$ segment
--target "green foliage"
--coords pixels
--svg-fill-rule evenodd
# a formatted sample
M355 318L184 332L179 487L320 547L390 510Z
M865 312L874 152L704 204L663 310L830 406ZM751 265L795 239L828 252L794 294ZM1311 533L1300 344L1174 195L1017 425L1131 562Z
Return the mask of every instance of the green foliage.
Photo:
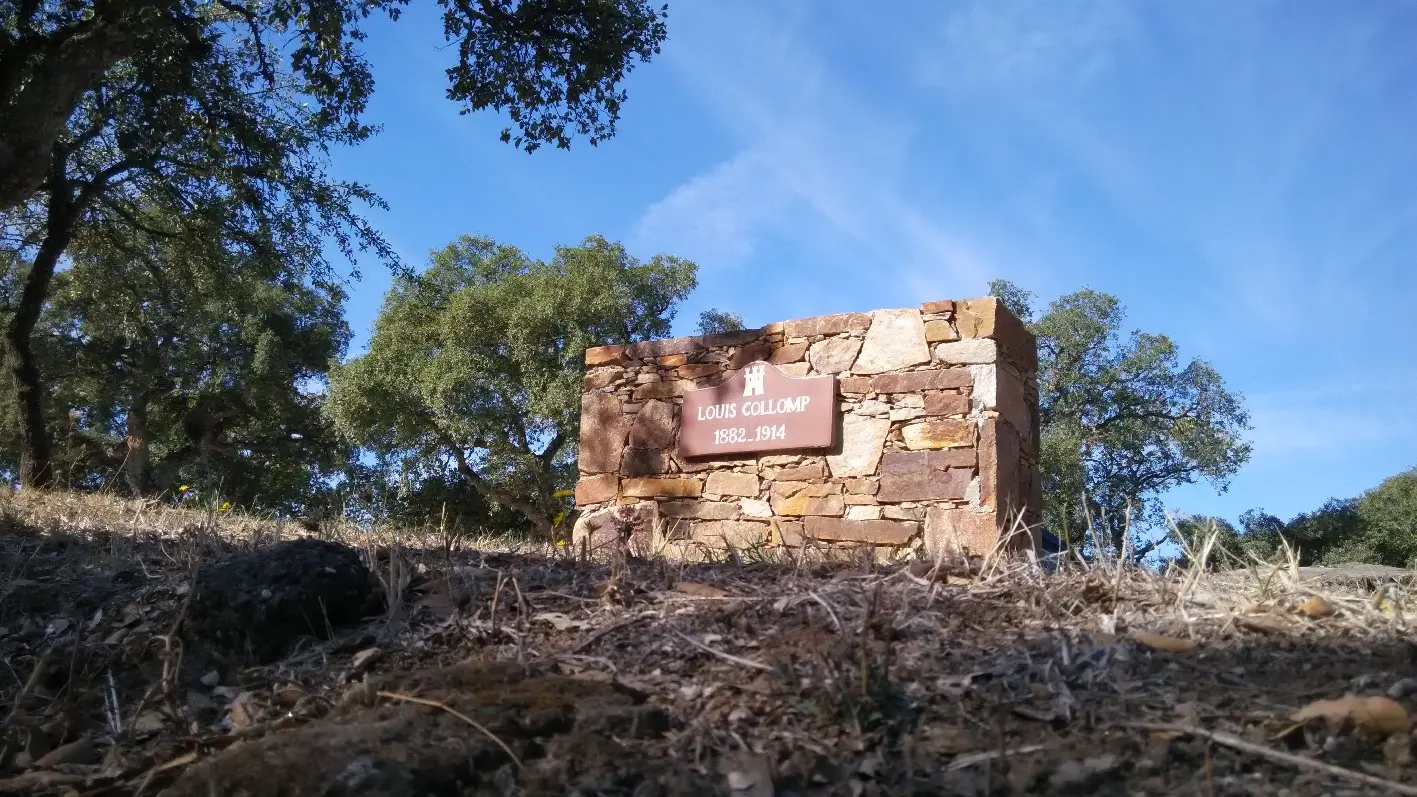
M398 527L441 528L452 537L471 534L510 535L523 531L525 520L516 512L490 501L470 484L455 473L433 473L416 482L398 483L384 482L377 517Z
M351 123L352 107L335 113L329 103L311 105L300 71L269 71L264 52L216 24L195 20L149 32L145 49L110 67L81 96L49 159L44 191L5 215L9 260L0 279L13 299L5 316L5 358L13 388L21 481L37 487L54 481L52 425L44 405L51 389L32 341L59 265L74 246L109 250L109 264L147 257L161 239L166 263L196 260L230 273L212 278L250 286L245 270L258 282L288 285L333 281L336 273L325 252L333 248L352 258L356 250L372 249L385 263L396 261L384 241L359 214L362 205L381 204L364 186L331 179L326 172L329 147L360 142L371 131ZM332 91L358 94L359 69L343 76L354 83ZM118 289L112 281L95 296L111 295Z
M324 166L331 146L358 144L375 131L361 121L374 81L359 47L361 21L380 10L396 18L403 0L290 0L245 4L237 0L140 0L118 3L0 3L0 234L0 284L13 299L4 315L4 365L11 378L19 478L27 486L45 486L55 480L45 378L32 341L54 274L73 241L85 235L121 236L128 229L181 238L198 247L219 239L239 263L249 258L291 261L291 271L328 279L325 249L373 249L385 263L396 263L391 250L359 214L362 204L382 205L365 186L328 179ZM641 0L455 0L443 3L445 34L459 44L459 63L449 71L449 96L469 110L505 110L517 127L516 144L529 152L548 142L565 148L574 134L588 137L592 145L613 135L624 92L618 87L636 59L649 60L665 36L664 15ZM171 223L156 231L143 228L149 207L163 208Z
M329 411L340 431L375 454L398 462L414 479L453 471L489 500L519 513L541 534L548 536L563 504L555 495L573 484L585 350L592 345L633 342L668 335L675 308L697 283L695 264L659 254L646 264L630 256L621 246L594 235L575 247L558 246L550 262L535 261L516 249L488 239L464 236L433 255L431 266L422 274L401 276L385 298L367 353L332 370Z
M1417 467L1388 478L1379 485L1361 495L1355 502L1360 537L1352 543L1340 546L1329 558L1347 561L1361 561L1410 568L1417 567Z
M340 469L349 455L322 415L317 389L330 361L342 355L350 333L342 314L343 289L333 281L315 278L299 282L288 264L230 250L219 241L160 234L177 221L149 209L138 226L88 230L71 248L71 267L55 275L35 346L49 383L48 402L63 413L49 424L59 442L55 468L68 486L97 489L116 484L143 496L171 491L183 483L246 507L300 513L325 476Z
M1165 539L1165 535L1144 536L1162 526L1161 508L1154 499L1165 490L1204 478L1223 491L1229 478L1249 457L1251 447L1240 438L1249 421L1239 396L1228 391L1214 368L1199 359L1182 364L1176 345L1164 335L1135 332L1123 335L1124 311L1115 297L1086 289L1058 298L1038 320L1028 326L1038 338L1041 437L1040 449L1045 521L1051 531L1072 546L1087 547L1086 528L1096 528L1102 545L1118 553L1126 548L1135 559L1146 555ZM1031 317L1030 294L1005 281L991 282L991 293L1024 317Z
M997 299L1014 315L1026 324L1034 321L1032 303L1034 294L1006 280L996 279L989 282L990 295Z
M1283 546L1281 539L1297 552L1299 565L1306 566L1347 561L1364 561L1364 557L1352 558L1352 546L1361 536L1361 522L1356 501L1351 499L1329 499L1319 509L1298 515L1286 523L1277 517L1258 510L1250 510L1240 516L1240 523L1251 546L1268 562L1280 555ZM1350 553L1344 553L1342 549L1349 549Z
M698 334L705 335L744 330L744 324L741 316L730 312L712 309L700 312L698 326Z
M1177 520L1173 524L1172 535L1181 548L1177 563L1186 566L1194 565L1197 559L1205 550L1205 546L1211 537L1215 537L1206 564L1206 569L1225 569L1248 561L1244 535L1231 523L1221 518L1193 516Z
M1250 510L1241 515L1239 532L1224 537L1232 551L1247 552L1264 561L1278 561L1285 545L1296 551L1300 566L1331 565L1355 562L1402 567L1417 567L1417 469L1411 469L1389 478L1357 498L1328 500L1316 510L1298 515L1286 522L1261 510Z
M252 97L292 90L309 101L317 126L342 129L349 138L360 139L370 131L360 120L375 82L358 44L365 38L360 25L370 14L383 12L396 20L406 0L272 0L260 3L235 0L133 0L129 2L80 1L61 3L0 3L0 213L24 204L40 190L80 94L100 90L116 69L137 66L145 73L134 99L160 105L165 97L190 95L190 80L200 81L213 52L242 53L219 78L230 87L253 86ZM448 96L467 111L505 110L518 132L505 128L501 137L530 152L547 143L567 148L572 135L585 135L593 145L612 136L625 95L620 85L637 60L650 61L666 36L665 11L642 0L442 0L445 37L457 46L458 62L448 70ZM176 122L177 129L206 128L207 116L221 118L227 109L214 104ZM136 143L165 136L171 127L137 131Z

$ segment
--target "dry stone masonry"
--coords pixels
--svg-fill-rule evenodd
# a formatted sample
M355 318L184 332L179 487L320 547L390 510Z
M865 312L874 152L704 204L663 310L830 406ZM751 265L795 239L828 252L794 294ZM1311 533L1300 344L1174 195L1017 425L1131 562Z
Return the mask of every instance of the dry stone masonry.
M922 545L928 554L987 553L1004 537L1010 546L1037 547L1036 535L1011 533L1022 524L1036 529L1041 499L1037 474L1037 352L1035 338L996 299L927 302L917 308L833 315L775 323L756 330L592 348L586 354L576 504L582 511L573 540L594 549L628 534L633 552L699 559L706 549L861 544L897 549ZM820 437L830 423L829 446L780 450L795 440ZM685 434L685 394L695 390L690 430ZM809 404L810 394L836 397L835 405ZM716 443L740 453L701 454ZM752 418L734 418L733 402ZM744 434L752 443L753 452L742 453Z

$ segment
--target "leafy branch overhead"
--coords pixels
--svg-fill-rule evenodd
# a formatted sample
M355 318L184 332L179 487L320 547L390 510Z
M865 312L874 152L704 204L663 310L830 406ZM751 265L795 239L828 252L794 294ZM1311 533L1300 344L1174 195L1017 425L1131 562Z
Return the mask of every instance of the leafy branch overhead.
M575 247L558 247L551 261L539 261L489 239L464 236L435 254L426 272L400 277L385 299L367 352L332 371L328 410L337 427L355 442L382 456L394 456L422 475L455 473L490 500L521 514L540 532L547 535L562 504L554 495L573 484L585 349L596 344L631 342L667 336L677 306L697 284L695 264L663 254L641 263L616 244L594 235Z
M350 139L364 138L370 130L360 121L375 83L358 45L366 36L359 25L378 12L396 20L407 0L275 0L268 2L185 0L82 1L73 3L7 3L0 7L0 213L21 205L43 189L50 159L86 94L99 88L113 69L136 58L157 54L178 73L209 58L212 49L223 45L251 55L251 62L225 76L232 84L262 81L267 92L291 88L309 99L321 125L340 127ZM451 0L442 3L445 36L458 44L458 64L448 69L448 96L467 111L504 110L513 123L501 136L530 152L548 143L567 148L573 135L586 136L593 145L613 136L625 94L620 85L637 61L649 61L666 38L666 7L655 8L644 0ZM179 73L178 84L151 84L158 93L184 93ZM220 117L221 107L202 108L200 115Z

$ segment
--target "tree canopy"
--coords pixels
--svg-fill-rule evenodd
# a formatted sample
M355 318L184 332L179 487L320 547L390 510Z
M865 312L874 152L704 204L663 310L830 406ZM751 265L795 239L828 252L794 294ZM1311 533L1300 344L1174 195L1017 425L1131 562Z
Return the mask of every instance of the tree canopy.
M453 472L493 502L521 514L539 532L547 536L562 508L556 494L573 485L585 349L593 345L634 342L668 335L676 307L696 285L696 265L664 254L642 263L616 244L594 235L578 246L558 246L551 261L540 261L490 239L464 236L433 255L427 271L399 277L385 298L367 352L332 370L328 410L338 428L359 446L402 463L402 470L423 477Z
M744 329L744 323L741 316L730 312L712 309L700 312L697 330L699 335L706 335L737 331Z
M1171 488L1205 479L1223 491L1230 477L1249 459L1250 447L1241 437L1249 422L1241 397L1231 392L1213 367L1199 359L1183 363L1177 346L1165 335L1123 331L1125 313L1117 298L1087 288L1056 299L1041 317L1033 319L1030 293L1007 281L995 280L990 292L1030 326L1039 343L1040 464L1046 525L1059 539L1079 548L1089 546L1088 528L1095 530L1102 545L1140 559L1167 538L1157 496Z
M4 358L12 389L20 481L37 487L53 482L53 441L45 406L48 387L31 341L55 273L73 243L83 236L116 239L132 231L179 240L199 249L214 241L234 252L233 267L259 259L287 264L284 280L329 279L328 244L349 257L369 248L387 265L398 265L391 250L360 214L365 207L383 204L367 187L327 176L329 150L362 142L375 132L361 120L374 81L358 48L362 22L377 11L397 18L403 0L325 0L247 4L231 0L142 0L132 3L80 2L0 4L0 213L3 217L3 284L11 300L4 309ZM624 92L619 85L636 60L649 60L665 36L664 12L636 0L482 0L444 3L444 33L459 45L459 62L448 70L449 96L469 110L504 110L517 129L502 135L530 152L549 142L565 148L576 134L596 143L613 135ZM151 222L152 207L164 216L163 224Z
M0 2L0 213L22 205L44 189L55 150L62 149L72 119L90 94L111 80L114 68L141 62L160 71L144 75L143 94L150 102L183 90L186 80L202 75L215 50L250 55L230 64L223 76L233 87L256 84L258 93L291 88L306 98L322 126L338 127L355 139L368 133L360 119L374 86L373 75L358 46L365 35L360 25L377 13L396 20L408 0L274 0L259 3L236 0L93 0ZM506 112L511 123L501 137L531 152L546 143L568 148L573 135L586 136L592 145L613 135L625 93L620 85L636 61L650 61L666 36L666 7L655 8L644 0L442 0L444 36L457 46L458 61L448 69L448 97L466 112L490 109ZM196 109L194 116L221 115L220 107Z
M1356 497L1344 499L1331 498L1318 508L1298 515L1286 522L1261 510L1251 510L1241 515L1239 532L1234 544L1266 560L1273 559L1285 543L1296 552L1301 565L1335 565L1350 562L1359 562L1408 568L1417 567L1417 467L1392 476Z

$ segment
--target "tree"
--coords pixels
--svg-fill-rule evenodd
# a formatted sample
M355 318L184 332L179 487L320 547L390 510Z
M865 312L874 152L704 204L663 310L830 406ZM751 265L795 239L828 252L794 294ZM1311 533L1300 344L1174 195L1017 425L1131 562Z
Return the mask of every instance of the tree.
M1343 499L1331 498L1316 510L1300 514L1287 522L1260 510L1249 510L1240 516L1242 540L1262 559L1274 560L1286 545L1294 551L1300 566L1330 566L1353 562L1403 567L1417 566L1417 467L1391 477L1356 498Z
M1187 567L1197 564L1196 558L1206 552L1207 542L1211 545L1205 563L1206 570L1225 569L1239 562L1247 561L1243 534L1231 523L1221 518L1202 516L1190 516L1175 520L1172 525L1175 541L1181 545L1180 555L1175 560L1177 564Z
M700 313L698 325L698 334L705 335L744 330L744 324L741 316L733 313L710 308Z
M20 481L28 487L50 484L52 450L43 403L46 389L30 343L54 273L80 225L136 223L134 196L158 198L182 218L182 235L227 237L229 245L284 251L299 268L325 268L322 239L331 238L347 256L353 243L393 264L393 253L356 212L359 204L383 205L365 186L327 179L324 158L331 146L357 144L375 131L359 121L374 82L356 44L363 37L357 24L378 10L396 18L403 0L285 0L245 6L235 0L137 0L131 3L79 0L61 5L40 2L0 5L0 203L10 256L3 277L18 299L5 308L4 353L19 421ZM519 130L514 141L530 152L547 142L568 148L572 134L587 136L593 144L612 136L624 92L617 87L636 59L649 60L665 37L664 14L637 0L453 0L446 4L445 34L460 43L460 63L449 71L449 96L471 110L504 109Z
M1298 515L1286 523L1274 516L1259 510L1251 510L1241 515L1240 522L1247 536L1263 541L1262 549L1266 555L1261 558L1270 559L1278 555L1285 545L1296 552L1301 567L1342 561L1353 561L1353 546L1363 537L1357 500L1331 498L1316 510ZM1356 561L1364 561L1361 555Z
M1182 365L1176 345L1166 336L1135 331L1123 337L1124 312L1116 297L1086 289L1058 298L1036 322L1029 307L1031 294L1000 279L990 283L991 294L1022 316L1039 341L1040 468L1042 477L1045 521L1051 531L1071 546L1087 546L1087 528L1097 529L1103 545L1141 560L1166 538L1146 534L1163 523L1157 496L1166 490L1204 477L1221 491L1250 454L1250 446L1240 438L1249 421L1240 397L1227 390L1215 368L1198 359Z
M0 5L0 213L21 206L42 190L51 173L50 166L86 96L108 81L113 68L160 52L175 71L201 72L213 46L251 54L250 64L227 75L234 90L258 81L257 91L274 91L291 81L321 119L355 134L374 82L357 44L364 38L360 23L381 11L395 21L407 0L272 0L260 3L235 0L72 0L68 2L10 0ZM645 0L442 0L445 38L458 44L458 63L448 70L448 98L462 104L464 113L489 108L507 113L517 132L505 127L501 137L531 152L547 142L568 148L571 135L586 135L593 145L612 136L625 93L619 86L636 60L647 61L657 54L666 34L666 7L655 9ZM156 93L181 87L150 83Z
M539 534L549 537L560 508L556 493L573 485L585 351L591 345L640 341L667 335L677 306L696 285L696 265L664 254L642 264L618 245L594 235L575 247L557 247L550 262L534 261L516 249L485 238L464 236L436 253L423 274L400 276L387 294L366 353L332 370L329 411L340 431L375 454L396 460L418 480L433 473L454 472L490 501L520 513Z
M47 390L31 339L50 292L52 278L73 242L82 238L121 241L127 230L182 242L198 251L233 252L231 259L207 261L243 267L259 263L280 273L269 278L294 283L333 278L333 267L324 254L331 244L350 259L356 249L371 250L386 263L396 262L391 250L359 214L362 205L383 205L365 186L330 179L326 174L328 148L361 142L371 131L305 102L307 87L283 70L271 86L264 76L264 54L207 26L197 41L190 30L164 30L147 38L148 48L109 68L84 94L50 152L41 193L5 215L9 256L3 275L10 301L4 309L4 355L19 422L19 477L25 487L51 484L53 448L43 403Z
M36 337L36 354L48 374L48 402L68 412L50 426L58 441L54 469L68 486L98 488L117 484L136 496L150 496L188 483L241 505L293 514L301 511L322 480L342 467L349 455L322 415L318 387L331 361L342 356L350 334L342 313L344 290L334 280L295 281L284 263L260 262L260 255L227 250L220 241L157 234L176 220L144 207L140 225L87 231L71 248L72 266L57 274Z
M1417 468L1413 468L1388 478L1376 487L1362 494L1356 501L1356 512L1361 535L1358 546L1342 546L1334 554L1343 554L1346 561L1368 561L1396 567L1417 568Z

